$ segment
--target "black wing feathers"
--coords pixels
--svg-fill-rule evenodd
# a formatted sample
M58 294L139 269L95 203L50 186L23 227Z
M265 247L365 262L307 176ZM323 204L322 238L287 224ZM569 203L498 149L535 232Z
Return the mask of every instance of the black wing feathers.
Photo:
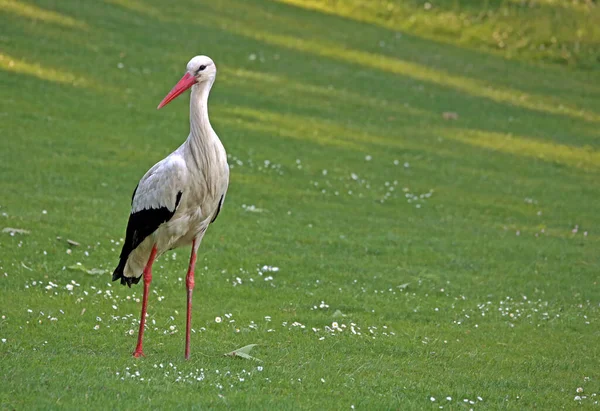
M222 195L219 202L217 210L210 223L212 224L216 219L220 212L222 205L224 197L224 195Z
M135 188L132 194L131 203L131 205L133 205L133 201L135 197L135 195L139 186L139 183L138 183Z
M136 248L150 235L159 228L160 225L170 220L174 215L181 200L182 192L177 193L175 208L171 211L166 207L144 209L131 214L127 225L126 236L120 256L120 261L112 276L112 280L115 281L120 278L122 284L126 284L130 286L139 282L141 276L136 278L123 276L123 272L127 260L131 252ZM132 202L137 188L137 186L132 197Z

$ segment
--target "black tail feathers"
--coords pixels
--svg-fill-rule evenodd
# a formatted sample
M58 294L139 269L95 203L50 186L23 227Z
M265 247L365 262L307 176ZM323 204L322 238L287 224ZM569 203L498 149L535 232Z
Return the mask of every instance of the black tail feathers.
M126 259L121 259L118 266L114 271L112 277L112 281L121 280L120 283L123 285L128 285L129 288L133 284L137 284L140 280L142 276L136 277L138 278L132 277L124 277L124 270L126 262Z

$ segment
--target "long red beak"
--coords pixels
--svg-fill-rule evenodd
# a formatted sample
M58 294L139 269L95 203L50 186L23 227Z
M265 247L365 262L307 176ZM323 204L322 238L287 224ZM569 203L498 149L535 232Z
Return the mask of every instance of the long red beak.
M189 73L186 73L172 89L167 95L160 103L157 108L158 109L162 108L181 94L188 89L194 85L197 79Z

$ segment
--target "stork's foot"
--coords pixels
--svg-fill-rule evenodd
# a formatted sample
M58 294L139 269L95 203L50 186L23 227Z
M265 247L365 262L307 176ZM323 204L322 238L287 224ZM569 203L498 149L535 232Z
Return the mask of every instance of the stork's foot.
M133 352L133 357L137 358L144 357L145 357L145 355L142 350L137 350Z

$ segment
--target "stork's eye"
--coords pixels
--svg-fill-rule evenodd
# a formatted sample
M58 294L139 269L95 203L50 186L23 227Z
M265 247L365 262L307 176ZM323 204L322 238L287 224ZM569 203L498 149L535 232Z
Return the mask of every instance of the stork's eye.
M206 65L202 65L198 68L197 73L198 73L206 68Z

